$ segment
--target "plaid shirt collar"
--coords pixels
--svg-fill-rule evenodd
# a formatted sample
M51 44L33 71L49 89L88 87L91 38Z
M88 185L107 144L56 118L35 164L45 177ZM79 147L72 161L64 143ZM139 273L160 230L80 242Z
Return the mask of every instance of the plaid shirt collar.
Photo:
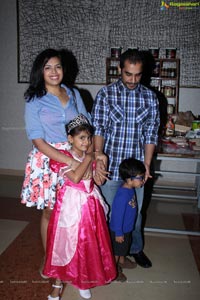
M134 91L134 92L138 91L139 93L141 90L141 85L139 82L138 84L134 90L131 90L126 87L122 81L121 77L116 83L117 88L120 93L125 91L126 90L128 92Z

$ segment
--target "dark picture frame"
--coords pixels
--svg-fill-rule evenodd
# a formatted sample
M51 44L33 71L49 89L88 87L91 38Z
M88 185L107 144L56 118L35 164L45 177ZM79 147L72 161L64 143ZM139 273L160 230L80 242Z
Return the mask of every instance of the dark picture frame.
M156 0L149 1L115 0L76 0L72 1L68 0L17 0L18 56L18 82L23 83L28 82L31 66L34 59L38 53L46 48L67 48L73 52L77 59L79 66L79 73L77 79L77 83L84 84L105 84L106 80L106 57L110 57L110 47L122 47L123 51L129 48L137 47L142 50L152 47L157 47L161 49L160 55L164 55L164 49L172 47L177 49L177 57L181 60L180 73L180 86L193 87L200 87L200 74L199 70L200 60L200 47L199 43L200 37L200 10L196 8L181 10L177 7L171 7L168 9L163 9L160 2Z

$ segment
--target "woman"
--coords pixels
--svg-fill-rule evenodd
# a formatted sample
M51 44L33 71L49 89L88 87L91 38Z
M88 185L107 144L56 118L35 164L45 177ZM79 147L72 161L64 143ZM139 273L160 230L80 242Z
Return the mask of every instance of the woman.
M27 135L34 145L29 155L25 171L25 176L21 193L22 203L29 207L35 206L39 209L43 209L41 221L41 234L44 250L46 250L46 245L47 229L50 216L56 200L56 196L57 174L52 172L49 167L49 158L64 164L70 165L73 170L79 165L73 158L68 157L58 150L69 150L69 145L67 141L65 126L68 122L80 113L89 118L81 97L77 89L73 88L74 81L78 71L76 60L71 51L63 50L46 49L37 56L33 64L30 76L30 84L24 95L26 100L25 109L25 123Z

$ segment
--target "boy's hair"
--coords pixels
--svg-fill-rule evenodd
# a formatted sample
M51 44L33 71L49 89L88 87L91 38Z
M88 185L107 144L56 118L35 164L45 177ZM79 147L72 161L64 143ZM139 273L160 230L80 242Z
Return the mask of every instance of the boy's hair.
M144 174L146 170L144 165L143 162L140 161L136 159L132 158L128 158L128 159L123 160L119 166L119 173L121 177L124 181L129 178L142 174Z
M82 131L86 131L92 136L94 133L94 129L92 125L91 126L88 120L83 114L80 114L77 116L72 120L65 126L67 134L68 135L74 136L78 134Z

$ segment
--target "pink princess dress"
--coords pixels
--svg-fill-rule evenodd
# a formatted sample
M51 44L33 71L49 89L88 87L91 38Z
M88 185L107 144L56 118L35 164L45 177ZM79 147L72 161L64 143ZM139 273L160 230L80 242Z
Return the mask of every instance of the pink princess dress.
M47 249L46 260L43 273L49 277L59 279L72 285L80 289L89 289L93 287L107 284L116 278L116 265L112 251L108 227L106 221L107 206L104 201L93 179L85 180L81 180L78 184L74 183L64 176L67 169L66 165L54 161L50 161L51 168L55 171L60 173L64 178L64 183L58 191L56 203L51 216L48 228L47 241ZM70 152L64 151L65 154L76 159Z

